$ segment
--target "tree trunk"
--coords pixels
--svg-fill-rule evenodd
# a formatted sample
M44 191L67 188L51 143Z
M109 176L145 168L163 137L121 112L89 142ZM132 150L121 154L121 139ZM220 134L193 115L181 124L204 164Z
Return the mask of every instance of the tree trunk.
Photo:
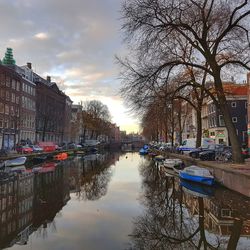
M196 137L196 148L197 148L201 146L202 136L202 122L201 113L201 109L197 110L196 111L196 117L197 129L196 134L197 132Z
M243 225L243 223L242 219L235 219L232 231L228 244L227 248L228 250L232 249L236 249L237 247L238 242L240 237Z
M221 80L220 75L214 78L214 79L216 83L215 88L217 92L218 101L220 106L221 111L223 115L226 127L228 131L229 138L231 143L232 149L233 160L237 163L242 163L245 161L244 160L241 153L241 146L237 135L236 130L232 121L232 119L229 108L228 107L225 95L223 89Z

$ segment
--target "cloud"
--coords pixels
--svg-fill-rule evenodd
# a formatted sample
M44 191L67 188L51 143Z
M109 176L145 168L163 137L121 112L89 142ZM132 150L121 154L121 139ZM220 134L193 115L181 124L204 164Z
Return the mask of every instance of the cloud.
M117 94L121 83L117 80L118 72L117 68L114 64L114 55L125 50L121 44L121 35L119 32L120 27L118 22L120 5L122 0L74 0L69 4L68 0L26 0L22 1L14 0L8 1L0 0L0 16L1 26L0 57L3 57L6 47L12 47L15 59L18 65L24 65L28 62L32 62L33 70L37 73L43 76L50 75L53 81L57 82L58 86L76 102L81 98L86 98L90 96L101 97L105 96L110 99L117 100L121 98Z
M47 33L41 32L34 35L34 37L35 39L40 40L46 40L50 37L49 36Z

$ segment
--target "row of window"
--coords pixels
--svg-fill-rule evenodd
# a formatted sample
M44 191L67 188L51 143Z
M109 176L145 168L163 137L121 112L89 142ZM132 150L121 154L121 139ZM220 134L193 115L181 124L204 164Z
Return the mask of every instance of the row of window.
M31 129L35 129L35 116L33 115L34 116L30 115L23 115L21 121L21 127L29 128ZM28 136L27 138L29 138Z
M19 117L19 109L20 108L16 107L6 104L0 102L0 113L4 114L9 115L9 114L16 117Z
M30 99L30 98L23 96L22 97L22 107L30 110L35 111L36 107L35 106L35 101Z
M20 81L19 81L15 79L10 77L11 76L6 75L3 73L1 74L0 75L0 85L8 87L14 89L12 90L20 91L20 87L21 85Z
M216 110L216 106L213 104L209 104L208 107L208 114L214 113ZM237 106L237 102L231 102L231 106L232 108L236 108ZM248 104L249 103L245 102L245 108L247 108ZM204 115L207 114L206 110L204 110Z
M23 82L22 89L23 91L33 96L35 96L35 87L32 86L28 84L24 83Z
M17 95L13 92L9 92L8 90L5 91L4 89L0 89L0 98L6 101L11 101L13 103L19 104L19 96L15 96Z
M2 119L4 118L0 118L0 128L5 128L18 129L18 126L15 120L11 120L10 119L10 122L8 118Z
M216 117L210 117L208 121L208 125L210 128L213 127L217 127ZM219 115L219 126L225 126L225 124L224 120L223 115ZM233 123L237 123L238 122L237 117L232 117L232 121Z

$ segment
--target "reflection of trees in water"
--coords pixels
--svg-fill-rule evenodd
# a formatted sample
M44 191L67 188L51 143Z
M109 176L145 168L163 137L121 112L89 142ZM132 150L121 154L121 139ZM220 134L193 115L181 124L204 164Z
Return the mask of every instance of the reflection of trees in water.
M81 173L79 179L79 190L77 193L78 199L89 200L97 200L106 195L109 181L110 182L112 174L112 169L109 167L113 164L119 159L117 155L111 154L106 154L106 155L98 156L100 157L94 160L83 161L85 160L81 159L77 164L81 164Z
M134 222L134 229L131 236L135 249L201 249L219 249L219 239L213 236L212 243L209 243L206 238L204 227L204 207L203 198L198 198L198 215L194 217L190 215L190 212L183 204L185 200L181 187L179 190L177 181L173 178L161 175L157 167L155 166L147 166L143 165L139 168L143 179L144 194L139 198L146 208L145 213L141 216L137 217Z

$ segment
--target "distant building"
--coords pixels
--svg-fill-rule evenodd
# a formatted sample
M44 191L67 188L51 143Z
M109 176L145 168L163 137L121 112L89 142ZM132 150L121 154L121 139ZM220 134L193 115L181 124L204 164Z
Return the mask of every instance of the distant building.
M70 135L72 143L73 142L81 142L84 140L83 135L84 134L83 127L83 108L81 104L75 105L77 104L73 104L72 106L71 104L71 135Z

